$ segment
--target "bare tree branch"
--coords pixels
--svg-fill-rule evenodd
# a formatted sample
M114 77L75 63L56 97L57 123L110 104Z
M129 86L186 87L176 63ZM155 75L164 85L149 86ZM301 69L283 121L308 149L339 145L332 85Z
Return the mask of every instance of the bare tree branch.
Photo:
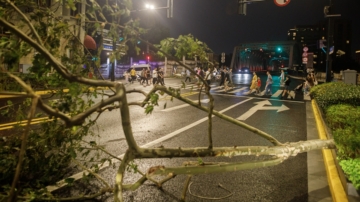
M296 156L297 154L307 152L316 149L324 148L331 149L335 149L335 144L332 139L326 140L314 139L316 140L312 140L301 142L287 143L282 145L276 146L247 146L219 147L214 147L213 149L209 149L205 147L189 148L141 148L140 153L135 155L136 158L147 158L156 157L160 158L183 157L218 157L223 156L227 157L240 156L261 156L266 155L275 156L286 159L292 156Z
M8 201L10 202L15 201L15 197L16 195L15 191L17 183L19 179L23 163L23 160L26 152L27 144L27 138L30 131L30 127L31 121L35 114L37 102L39 98L40 97L34 96L33 100L32 101L32 105L28 114L28 119L26 127L22 136L21 148L20 149L19 157L15 173L12 183L9 195ZM8 75L12 76L11 74Z
M103 183L106 187L106 188L110 188L110 185L100 176L96 173L92 171L93 170L87 168L77 161L78 160L73 159L73 163L74 161L77 165L91 174Z

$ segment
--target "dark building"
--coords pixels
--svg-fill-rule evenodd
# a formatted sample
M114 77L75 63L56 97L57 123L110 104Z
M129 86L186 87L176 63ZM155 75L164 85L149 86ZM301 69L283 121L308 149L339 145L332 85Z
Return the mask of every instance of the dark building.
M357 50L355 53L355 60L359 66L360 64L360 50Z
M308 67L312 67L318 71L326 71L326 53L327 49L326 45L327 31L327 21L323 21L313 25L298 25L288 31L288 40L295 41L298 43L300 51L298 52L303 53L303 48L306 47L308 48L308 53L313 53L312 64L302 64L302 68ZM342 66L340 61L346 59L351 60L351 22L347 20L339 19L335 19L334 21L333 34L333 42L334 50L332 54L333 62L333 70L338 71L347 68L344 66Z

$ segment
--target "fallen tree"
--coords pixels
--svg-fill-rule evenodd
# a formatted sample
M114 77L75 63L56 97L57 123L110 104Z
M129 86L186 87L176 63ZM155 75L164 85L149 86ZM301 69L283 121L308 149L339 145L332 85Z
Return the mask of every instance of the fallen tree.
M300 142L282 143L273 136L250 125L214 110L214 100L204 79L200 78L204 83L200 92L197 103L180 95L180 90L155 85L149 93L138 90L126 90L123 83L87 78L88 71L93 71L99 67L99 62L93 63L88 58L92 55L74 32L74 26L81 27L85 22L94 31L109 26L109 36L114 40L119 39L119 29L124 39L122 43L124 50L115 50L110 57L112 61L119 58L129 45L135 45L137 40L141 40L160 55L170 58L196 75L195 71L178 59L185 55L189 57L197 56L212 68L213 64L207 60L206 52L210 50L205 44L190 35L181 36L177 39L165 39L155 46L141 38L142 30L135 21L124 21L122 17L128 15L130 1L124 1L118 5L109 4L99 5L96 1L92 1L87 13L79 14L77 19L82 23L73 25L55 14L53 8L33 7L31 14L25 14L20 8L26 5L27 1L19 1L15 4L9 0L2 1L4 5L0 11L0 24L12 34L2 38L1 51L2 56L14 54L14 60L24 57L36 50L31 71L45 82L51 91L51 96L56 96L61 100L60 104L49 102L27 83L7 69L2 68L2 72L6 73L22 87L26 93L12 92L1 93L27 98L18 111L12 103L2 109L4 115L16 114L18 119L26 116L21 113L27 109L26 124L17 128L19 133L8 137L1 142L4 147L3 156L7 156L4 167L16 166L16 170L6 170L2 171L7 177L2 179L1 198L10 201L17 199L30 200L80 200L97 197L107 193L113 193L115 201L124 201L123 192L127 190L135 190L148 180L160 186L177 175L185 174L189 176L185 184L181 198L185 200L191 176L203 173L210 173L226 172L278 165L292 156L317 149L335 148L333 140L312 140ZM192 106L196 109L208 113L207 147L183 148L141 148L135 140L131 123L129 106L134 105L145 108L145 113L150 113L158 106L159 94L166 94ZM65 175L59 175L55 178L45 182L33 184L23 182L27 180L36 180L29 175L42 176L46 179L56 172L65 173L67 167L72 163L85 172L84 177L92 176L104 185L95 194L64 198L57 198L45 187ZM106 151L104 147L98 145L94 142L84 142L84 137L93 133L90 129L103 112L119 108L123 131L128 147L124 156L120 158ZM244 146L214 147L212 129L213 115L221 119L252 132L270 142L272 146ZM233 157L236 156L271 156L270 159L236 163L192 161L186 162L181 167L168 167L160 166L151 167L145 172L138 170L132 161L136 159L158 158L211 157ZM97 174L100 165L114 158L121 162L117 170L114 187ZM133 184L123 184L124 174L129 167L142 176ZM43 124L41 129L31 128L31 121L36 117L45 115L54 120ZM139 93L144 95L145 99L139 102L128 102L127 97L131 93ZM97 159L101 164L93 164L96 155L90 153L93 150L105 152L109 157ZM201 106L200 93L208 95L210 101L208 106ZM35 175L30 167L40 163L45 169ZM76 10L76 2L68 1L66 6ZM87 162L79 162L79 156L92 158ZM157 175L167 175L162 180L156 180ZM67 178L64 183L71 184L74 179ZM106 11L113 13L107 17L102 13ZM13 16L17 16L20 20L13 23ZM95 97L101 97L101 101L94 103ZM95 90L99 88L107 88L111 91ZM72 55L66 54L66 50L73 50ZM92 114L97 114L94 119L90 118ZM84 64L90 68L84 69ZM44 80L44 75L48 75Z

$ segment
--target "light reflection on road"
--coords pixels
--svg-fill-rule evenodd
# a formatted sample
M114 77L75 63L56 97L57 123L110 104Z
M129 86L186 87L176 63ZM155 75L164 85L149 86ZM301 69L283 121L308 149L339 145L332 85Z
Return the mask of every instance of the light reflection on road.
M232 80L233 78L233 82L236 84L251 84L252 79L253 75L251 74L234 74Z

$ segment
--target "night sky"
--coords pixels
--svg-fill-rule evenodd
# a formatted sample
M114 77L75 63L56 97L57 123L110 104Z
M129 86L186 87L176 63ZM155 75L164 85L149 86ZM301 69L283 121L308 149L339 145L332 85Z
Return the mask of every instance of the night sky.
M325 19L323 11L324 7L329 4L330 0L292 0L287 6L281 7L276 6L273 0L266 0L263 2L256 2L252 3L247 6L247 16L238 15L237 10L237 0L174 0L174 13L172 19L166 19L166 10L151 11L145 20L153 19L158 21L165 26L169 28L171 37L177 38L179 35L192 34L201 41L205 42L215 53L231 53L236 45L249 42L287 41L287 31L297 25L313 25ZM333 0L335 12L341 14L342 18L352 20L353 35L351 40L352 44L352 56L356 50L360 50L360 0ZM134 7L138 6L146 2L152 3L158 7L162 7L166 6L166 0L134 0Z

